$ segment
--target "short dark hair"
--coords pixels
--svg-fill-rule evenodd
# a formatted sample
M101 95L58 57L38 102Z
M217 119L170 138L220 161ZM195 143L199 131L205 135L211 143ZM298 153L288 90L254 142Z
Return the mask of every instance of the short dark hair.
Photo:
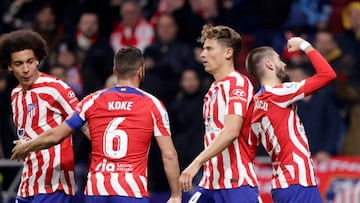
M134 47L128 46L129 47L124 47L118 50L115 55L114 60L114 66L118 74L118 78L124 78L133 77L138 69L139 68L144 65L144 58L140 49Z
M224 45L233 49L233 56L234 64L237 58L237 57L241 50L242 44L242 39L240 35L236 31L229 27L221 25L215 26L208 25L204 25L201 34L201 36L198 40L198 42L204 43L206 39L215 39L217 40Z
M47 48L46 41L37 33L31 30L19 30L8 33L6 33L0 36L0 64L2 69L7 69L11 62L11 53L28 49L32 50L39 61L40 61L47 56Z
M261 62L263 58L270 56L270 54L274 52L274 49L270 47L266 46L262 46L254 49L249 52L246 57L246 68L249 73L259 80L261 77L263 73L261 66L259 66L260 61Z

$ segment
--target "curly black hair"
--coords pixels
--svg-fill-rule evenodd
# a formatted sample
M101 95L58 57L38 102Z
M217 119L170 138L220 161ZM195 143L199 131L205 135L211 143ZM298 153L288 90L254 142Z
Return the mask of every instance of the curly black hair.
M47 45L45 40L37 33L31 30L18 30L8 33L2 34L0 37L0 67L3 69L7 69L11 62L11 54L14 52L20 51L28 49L32 50L39 61L40 61L47 56Z

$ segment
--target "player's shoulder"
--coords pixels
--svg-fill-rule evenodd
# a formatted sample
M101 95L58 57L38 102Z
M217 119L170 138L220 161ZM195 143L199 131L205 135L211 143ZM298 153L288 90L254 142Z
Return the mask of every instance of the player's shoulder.
M37 81L36 82L36 86L39 87L44 86L56 88L69 88L69 86L64 82L58 78L54 76L46 74L47 73L40 73L40 75Z

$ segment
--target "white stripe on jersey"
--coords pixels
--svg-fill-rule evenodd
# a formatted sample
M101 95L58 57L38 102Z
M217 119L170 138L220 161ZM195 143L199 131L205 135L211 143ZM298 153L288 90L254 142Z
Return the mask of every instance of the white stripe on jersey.
M132 173L125 173L125 179L126 181L129 185L131 189L134 194L134 196L140 198L138 197L142 197L142 195L138 186L134 178Z
M110 184L112 188L116 191L118 195L123 195L127 194L125 190L123 188L119 183L118 178L119 180L119 173L110 173Z
M95 101L99 96L101 92L99 91L95 93L94 93L92 97L90 98L92 99L90 99L84 103L83 104L81 111L79 114L80 118L84 121L86 120L85 116L85 112L93 105Z
M40 152L42 155L42 157L44 161L44 163L49 163L50 158L50 154L48 150L41 150ZM40 184L44 184L45 182L46 174L48 173L42 173L40 177L38 179L38 183ZM39 193L46 193L45 187L39 187ZM41 166L41 171L47 171L45 170L49 167L48 166L47 164L43 164L42 168Z
M295 132L295 127L297 130L297 125L296 128L293 124L295 115L294 111L290 111L290 112L288 120L288 128L290 136L290 138L292 142L297 148L299 150L305 155L309 155L309 154L308 150L304 147L298 139Z
M284 173L281 168L282 167L278 167L277 171L279 182L281 186L281 188L287 188L289 186L287 182L285 175L284 177Z
M97 179L96 183L96 187L99 193L103 195L109 195L105 187L104 180L104 175L103 177L102 173L95 173L96 179Z
M299 156L294 152L293 153L293 159L294 161L297 165L298 169L299 181L300 185L304 186L308 186L308 184L306 178L307 177L306 174L306 169L305 164L302 158Z
M91 177L91 173L89 172L87 176L87 184L85 190L85 195L94 195L93 191L92 190L92 184Z
M157 125L156 124L156 119L155 115L151 112L152 119L154 124L154 136L161 136L161 133Z

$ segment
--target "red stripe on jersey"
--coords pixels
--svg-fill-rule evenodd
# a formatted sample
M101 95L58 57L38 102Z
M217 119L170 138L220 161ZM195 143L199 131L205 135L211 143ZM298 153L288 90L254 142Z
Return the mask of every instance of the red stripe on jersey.
M230 166L232 170L232 179L239 179L239 171L237 169L237 164L238 166L237 159L235 152L235 148L234 144L230 144L228 147L229 155L230 159L232 162L231 166ZM230 179L230 181L232 185L232 187L238 187L238 182L232 181Z
M119 194L118 191L117 191L113 188L111 184L109 184L111 181L111 177L109 173L108 175L104 175L104 186L106 190L107 193L110 194Z
M224 188L225 187L224 182L224 174L225 176L224 171L225 173L224 169L223 158L222 153L220 153L216 156L217 158L217 170L219 174L219 180L218 178L219 186L220 188Z
M121 173L119 176L119 179L118 180L121 186L126 192L128 195L129 196L131 197L135 197L135 195L133 191L132 190L132 189L128 183L125 178L125 173Z
M54 164L55 151L54 147L52 147L48 149L49 155L49 160L48 164L49 164L46 170L45 185L52 185L52 175L54 172L53 166ZM45 187L45 188L48 194L52 192L52 188L50 187Z

